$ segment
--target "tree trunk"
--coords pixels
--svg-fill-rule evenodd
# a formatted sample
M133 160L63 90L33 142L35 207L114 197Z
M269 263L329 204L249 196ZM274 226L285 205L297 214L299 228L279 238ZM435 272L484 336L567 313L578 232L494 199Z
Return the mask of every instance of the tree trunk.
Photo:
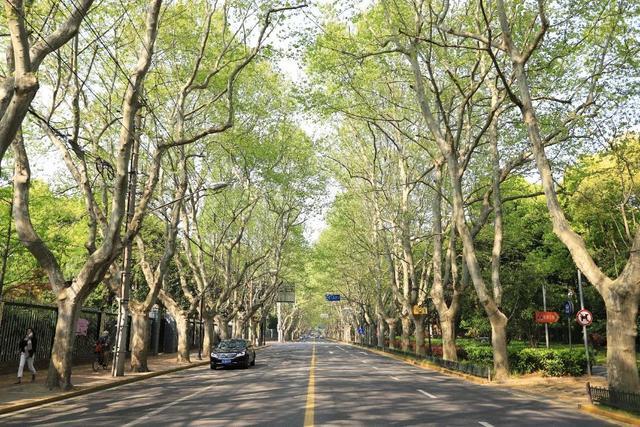
M150 338L150 319L148 315L148 312L132 310L131 312L132 320L131 331L132 335L131 360L131 370L134 372L148 372L148 350Z
M621 295L610 289L605 298L605 302L607 317L607 360L608 382L610 388L622 391L637 392L640 388L640 384L636 359L636 342L637 330L636 325L638 310L638 295Z
M389 347L390 349L394 349L396 348L395 343L397 328L397 321L399 321L395 318L387 318L386 321L389 331Z
M458 361L455 343L455 319L454 319L447 315L439 315L440 326L442 335L442 349L443 359L453 361Z
M214 326L214 322L212 317L203 317L204 326L203 349L203 354L208 356L211 353L212 349L215 345Z
M216 315L215 320L218 326L219 332L219 336L221 340L229 339L228 319L225 317L220 315Z
M190 363L190 349L188 333L188 320L186 316L180 315L175 315L175 317L178 333L178 346L177 361Z
M401 342L401 350L407 353L410 349L410 334L411 320L407 317L403 317L401 320L402 327Z
M509 368L506 334L507 318L503 313L498 311L489 317L492 330L492 344L494 360L494 378L497 380L503 380L509 377Z
M385 327L385 322L383 317L382 316L378 316L377 321L377 346L381 348L385 347L384 343Z
M74 300L68 299L58 301L58 312L54 339L46 384L49 389L55 388L59 388L63 390L72 390L71 375L76 325L79 313L79 306Z
M414 315L415 338L416 342L415 349L415 353L419 356L424 356L426 353L425 340L425 336L424 315Z

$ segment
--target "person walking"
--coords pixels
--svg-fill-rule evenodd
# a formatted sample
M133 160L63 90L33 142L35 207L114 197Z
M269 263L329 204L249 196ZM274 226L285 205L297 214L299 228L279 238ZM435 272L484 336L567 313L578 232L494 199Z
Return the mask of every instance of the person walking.
M109 354L109 350L110 342L109 332L104 330L96 343L95 351L98 363L105 369L107 368Z
M32 374L32 378L31 381L34 382L36 378L36 371L33 363L36 350L37 342L35 335L32 328L28 328L25 336L20 342L20 359L16 384L20 384L22 380L23 372L25 364L26 363L29 370Z

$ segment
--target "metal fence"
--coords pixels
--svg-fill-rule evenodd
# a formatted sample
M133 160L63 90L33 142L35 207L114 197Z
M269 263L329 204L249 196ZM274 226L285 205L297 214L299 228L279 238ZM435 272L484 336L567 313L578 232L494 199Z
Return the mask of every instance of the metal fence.
M40 368L46 367L49 361L54 337L57 314L57 307L49 305L14 302L4 302L0 330L0 372L7 372L17 368L20 352L19 345L27 328L33 328L37 341L35 364ZM73 356L74 363L80 363L90 361L94 356L95 343L101 332L106 329L114 341L116 335L117 313L101 311L93 308L82 308L79 317L87 326L86 335L77 335L74 341ZM172 353L177 351L177 328L174 319L162 310L155 310L151 313L149 349L151 354L164 353ZM188 332L189 342L192 349L198 348L200 341L200 322L190 318ZM130 335L127 340L127 351L129 351Z
M423 356L416 355L415 353L407 352L398 349L382 348L377 346L373 346L365 344L355 343L357 345L370 348L375 348L381 351L404 356L410 357L417 360L424 360L450 370L456 371L475 376L488 379L491 382L491 369L490 367L478 365L470 363L460 362L445 360L441 358L427 355Z
M635 413L640 415L640 394L636 393L618 391L614 389L610 389L603 387L593 387L587 381L587 391L591 403L603 405Z

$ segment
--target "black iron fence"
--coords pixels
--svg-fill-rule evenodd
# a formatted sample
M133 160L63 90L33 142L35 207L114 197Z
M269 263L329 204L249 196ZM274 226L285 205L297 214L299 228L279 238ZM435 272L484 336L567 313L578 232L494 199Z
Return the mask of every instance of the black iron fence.
M14 302L4 302L1 312L0 341L0 372L6 372L16 369L20 353L19 344L24 335L27 328L33 328L37 341L35 360L36 366L42 368L47 366L50 358L54 335L57 316L57 307L49 305ZM79 324L74 343L73 354L74 363L80 363L92 360L96 341L102 331L108 331L113 343L116 335L117 313L102 311L92 308L82 308L79 317ZM174 319L162 310L155 310L151 313L149 349L151 354L164 353L172 353L177 351L177 328ZM198 348L200 341L200 322L190 318L188 334L189 342L192 349ZM127 340L127 351L129 351L130 336Z
M587 391L591 403L602 405L635 413L640 415L640 394L620 391L603 387L594 387L587 383Z
M398 355L410 357L417 360L424 360L447 369L464 373L470 375L485 378L491 381L491 369L490 367L478 365L470 363L445 360L441 358L427 355L423 356L419 356L414 353L402 351L397 349L383 348L376 346L358 343L353 343L363 347L379 349L378 350Z

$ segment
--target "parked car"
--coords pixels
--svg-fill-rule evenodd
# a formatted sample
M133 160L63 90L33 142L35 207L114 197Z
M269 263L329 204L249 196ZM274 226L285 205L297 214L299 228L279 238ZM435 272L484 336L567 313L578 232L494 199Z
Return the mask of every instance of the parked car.
M249 341L242 339L229 339L223 340L214 349L210 356L210 365L211 369L216 369L217 367L238 366L246 369L247 367L255 365L256 355L254 347Z

